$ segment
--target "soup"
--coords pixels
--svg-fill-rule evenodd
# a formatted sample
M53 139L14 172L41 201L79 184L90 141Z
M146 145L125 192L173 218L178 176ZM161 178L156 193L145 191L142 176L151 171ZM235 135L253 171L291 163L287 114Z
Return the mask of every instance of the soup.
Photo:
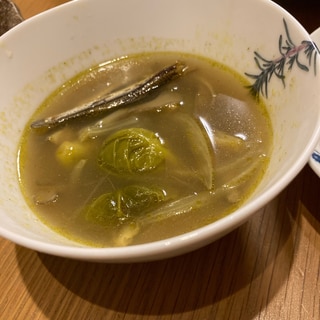
M69 80L48 97L37 110L23 132L19 148L18 167L20 185L27 202L38 218L51 228L66 237L90 246L105 247L130 245L160 240L190 231L215 221L237 209L251 194L261 179L267 167L272 145L272 130L270 120L263 103L259 103L250 95L246 79L229 68L214 61L194 55L174 52L161 53L148 53L120 58L97 65ZM131 96L132 101L99 112L48 125L42 120L78 106L89 105L100 98ZM135 83L143 83L143 79L156 80L173 65L180 68L179 74L161 85L153 85L152 90L138 97L130 93L135 90Z

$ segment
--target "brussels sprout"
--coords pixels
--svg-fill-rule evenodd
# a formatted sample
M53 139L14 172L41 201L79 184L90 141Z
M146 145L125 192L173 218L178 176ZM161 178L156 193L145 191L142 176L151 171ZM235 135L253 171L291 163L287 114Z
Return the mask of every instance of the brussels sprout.
M94 223L104 226L116 226L128 221L131 221L135 218L142 215L148 211L156 207L157 205L165 200L165 193L162 189L143 187L145 186L132 185L118 190L114 192L103 194L93 201L90 206L88 206L85 212L85 219Z
M164 156L165 150L158 136L154 132L141 128L130 128L121 130L111 135L104 141L103 146L98 158L98 164L104 169L110 172L118 174L132 174L148 172L157 168L164 160Z

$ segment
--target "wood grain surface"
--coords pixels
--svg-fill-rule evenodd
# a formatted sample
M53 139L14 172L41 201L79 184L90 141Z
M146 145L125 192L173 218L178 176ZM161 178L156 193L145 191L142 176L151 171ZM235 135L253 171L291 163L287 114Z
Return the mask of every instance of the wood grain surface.
M149 319L175 319L185 320L189 319L248 320L258 319L269 320L307 320L320 319L320 180L307 165L293 182L274 200L238 229L210 245L186 255L156 262L132 264L100 264L75 261L34 252L0 238L0 320L18 319L77 319L112 319L116 320ZM310 33L320 24L320 10L319 1L288 1L278 1L301 22ZM66 2L62 0L15 0L24 17L28 18L50 8Z

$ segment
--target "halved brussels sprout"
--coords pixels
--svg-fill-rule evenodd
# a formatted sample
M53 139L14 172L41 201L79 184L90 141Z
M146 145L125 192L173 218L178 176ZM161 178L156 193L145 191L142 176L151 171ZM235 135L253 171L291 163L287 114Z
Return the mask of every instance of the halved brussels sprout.
M85 212L85 219L101 226L117 226L127 221L131 221L135 218L142 215L148 211L156 207L157 205L165 200L165 192L158 188L152 188L136 185L132 185L112 192L103 194L93 201L87 208Z
M154 132L141 128L130 128L118 131L110 136L104 141L102 149L98 158L98 164L104 169L110 172L118 174L132 174L148 172L157 168L165 159L164 152L165 154L165 149L159 138Z

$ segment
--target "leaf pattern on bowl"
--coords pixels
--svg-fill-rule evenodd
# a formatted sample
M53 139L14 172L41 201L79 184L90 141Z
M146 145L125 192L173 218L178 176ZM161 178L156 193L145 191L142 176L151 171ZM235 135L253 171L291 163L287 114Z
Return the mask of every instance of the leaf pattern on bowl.
M253 79L254 83L248 87L252 95L258 99L260 95L264 96L268 99L268 86L271 79L275 77L281 80L285 88L285 75L286 71L290 70L295 66L304 71L308 72L313 65L314 73L316 76L316 68L317 56L320 52L317 46L314 42L307 40L302 41L299 45L296 45L291 38L286 20L283 20L285 31L285 37L280 34L279 41L279 50L280 56L276 59L271 60L264 58L261 54L256 51L254 53L254 59L256 64L260 71L260 73L256 74L245 73L245 75ZM300 57L304 54L306 62L302 63Z

